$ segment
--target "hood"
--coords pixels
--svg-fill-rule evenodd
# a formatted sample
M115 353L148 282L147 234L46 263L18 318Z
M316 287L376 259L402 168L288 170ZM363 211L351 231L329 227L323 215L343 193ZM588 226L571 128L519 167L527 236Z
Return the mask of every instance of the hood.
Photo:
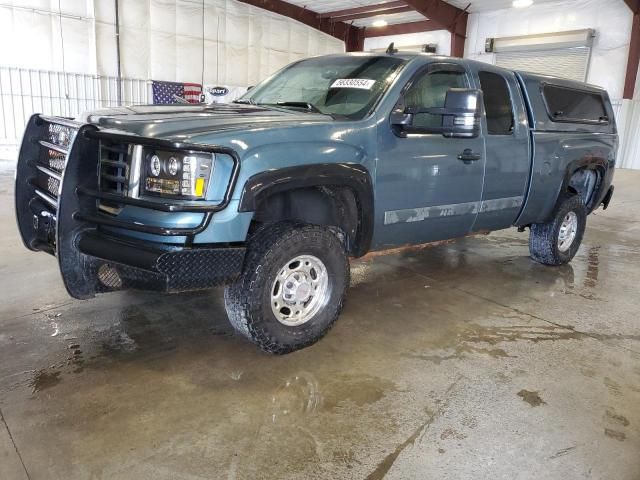
M176 105L147 105L98 110L82 114L78 120L96 125L102 128L116 129L147 137L178 137L182 139L206 133L231 132L240 130L281 128L309 124L325 124L334 122L330 116L284 109L275 109L252 105L236 104L188 105L180 104Z

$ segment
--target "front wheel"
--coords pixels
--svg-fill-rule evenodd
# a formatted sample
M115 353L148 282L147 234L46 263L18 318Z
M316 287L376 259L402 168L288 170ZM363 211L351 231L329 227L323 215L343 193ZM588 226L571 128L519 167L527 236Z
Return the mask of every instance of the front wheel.
M279 223L264 228L256 233L249 243L247 255L241 277L225 289L225 304L228 316L235 329L267 353L285 354L313 344L325 335L339 315L349 281L349 265L344 246L336 234L328 227L290 223Z
M537 262L548 265L561 265L570 262L578 251L585 231L587 212L580 195L572 195L564 198L559 204L553 219L547 223L531 224L529 243L530 255Z

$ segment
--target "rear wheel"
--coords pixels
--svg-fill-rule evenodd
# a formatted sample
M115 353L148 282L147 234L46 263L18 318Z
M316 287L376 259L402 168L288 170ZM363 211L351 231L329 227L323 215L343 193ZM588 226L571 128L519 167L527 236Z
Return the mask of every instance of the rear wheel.
M530 255L537 262L548 265L559 265L569 263L577 252L580 246L585 231L587 211L580 196L573 195L564 198L559 204L553 220L547 223L532 224L530 233L529 242Z
M225 304L230 321L236 330L265 351L271 353L282 354L303 348L317 341L325 335L339 315L349 281L349 265L344 246L336 234L327 227L291 223L287 222L268 226L257 232L250 241L242 275L236 282L225 289Z

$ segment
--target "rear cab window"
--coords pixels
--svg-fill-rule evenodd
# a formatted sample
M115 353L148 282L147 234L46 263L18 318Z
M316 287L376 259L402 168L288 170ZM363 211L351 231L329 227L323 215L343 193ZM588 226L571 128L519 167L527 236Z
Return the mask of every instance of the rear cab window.
M491 135L511 135L514 130L514 120L513 107L506 79L502 76L493 72L481 71L478 74L483 95L488 134Z
M550 119L555 122L561 122L595 124L607 125L610 121L603 97L600 93L549 84L542 85L542 94Z

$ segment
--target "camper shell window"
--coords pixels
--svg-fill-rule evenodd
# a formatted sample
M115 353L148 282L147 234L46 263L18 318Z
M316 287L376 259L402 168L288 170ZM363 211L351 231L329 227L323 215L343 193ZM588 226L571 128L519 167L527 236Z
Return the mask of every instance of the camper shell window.
M551 84L544 84L542 87L543 98L550 118L555 122L583 123L594 124L609 124L610 120L606 110L605 103L602 94L597 92L570 88Z

